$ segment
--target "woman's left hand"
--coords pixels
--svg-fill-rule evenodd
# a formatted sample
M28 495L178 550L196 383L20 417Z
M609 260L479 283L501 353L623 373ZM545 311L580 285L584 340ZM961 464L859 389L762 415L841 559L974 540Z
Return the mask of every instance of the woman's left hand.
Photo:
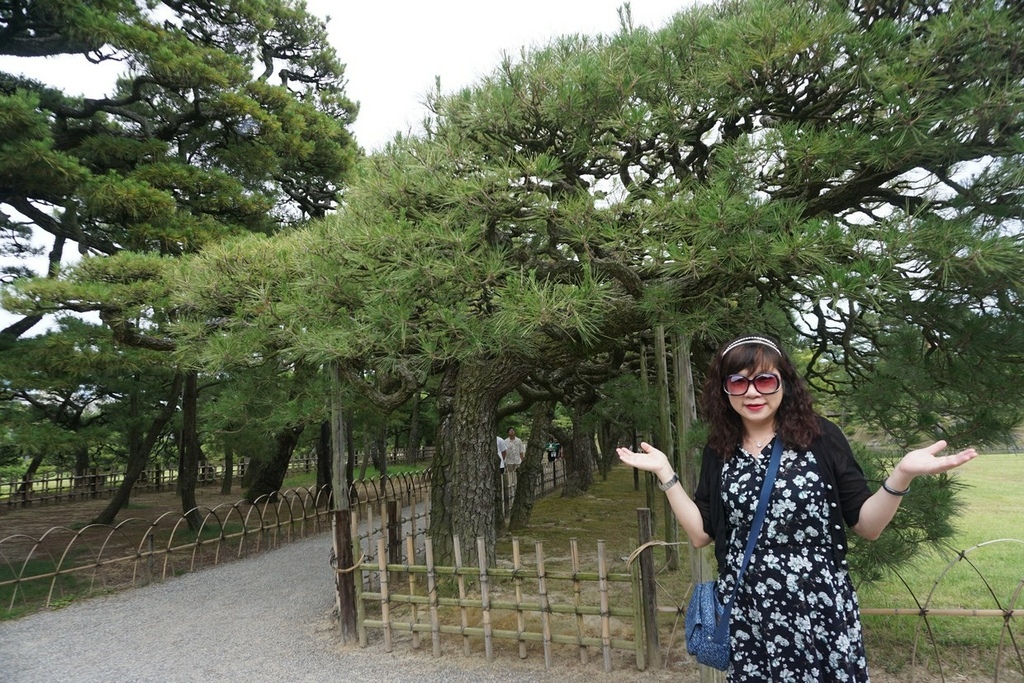
M937 474L953 469L971 460L977 456L975 449L969 448L954 454L943 456L936 455L946 447L948 442L941 440L929 446L911 451L902 458L893 474L901 474L909 480L917 476Z

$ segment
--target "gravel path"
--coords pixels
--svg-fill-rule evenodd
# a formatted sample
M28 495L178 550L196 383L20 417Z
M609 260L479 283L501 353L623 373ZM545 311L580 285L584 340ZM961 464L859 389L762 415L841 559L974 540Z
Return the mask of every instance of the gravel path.
M385 653L380 642L365 648L341 645L332 614L334 602L331 572L328 563L330 538L323 535L301 540L247 560L222 565L170 580L76 603L62 609L37 613L15 621L0 622L0 679L6 683L49 683L56 681L111 683L299 682L332 680L437 683L534 681L555 683L681 680L680 671L641 672L628 668L605 675L598 656L584 666L561 655L550 672L543 669L543 656L532 655L525 660L504 653L488 664L481 653L468 657L450 647L440 660L430 656L429 638L418 652L399 644L393 653Z

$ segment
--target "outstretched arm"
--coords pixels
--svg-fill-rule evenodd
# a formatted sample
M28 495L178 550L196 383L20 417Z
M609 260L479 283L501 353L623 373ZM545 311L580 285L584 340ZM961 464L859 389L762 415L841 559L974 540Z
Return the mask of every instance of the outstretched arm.
M687 494L678 480L665 493L678 522L687 534L693 547L702 547L711 543L713 539L704 531L703 522L699 508ZM640 446L640 452L635 452L623 447L617 448L617 453L624 464L653 473L662 484L667 483L676 474L664 453L644 441Z
M940 440L929 446L909 452L903 457L878 490L862 506L858 522L851 528L855 533L869 540L876 540L892 519L901 501L901 493L909 490L912 480L918 476L942 473L964 464L978 455L973 448L945 456L936 455L945 448L948 443Z

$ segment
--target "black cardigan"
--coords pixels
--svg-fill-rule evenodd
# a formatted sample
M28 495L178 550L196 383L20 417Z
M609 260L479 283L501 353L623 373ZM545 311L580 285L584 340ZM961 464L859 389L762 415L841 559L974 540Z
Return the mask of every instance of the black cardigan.
M829 523L832 544L837 564L846 565L847 540L843 523L851 527L857 523L862 505L872 494L868 486L862 469L855 459L849 444L839 427L820 416L821 432L808 449L815 455L830 501L831 513ZM720 578L725 576L728 536L725 512L721 497L721 478L724 461L710 447L705 446L694 500L702 515L705 532L714 540Z

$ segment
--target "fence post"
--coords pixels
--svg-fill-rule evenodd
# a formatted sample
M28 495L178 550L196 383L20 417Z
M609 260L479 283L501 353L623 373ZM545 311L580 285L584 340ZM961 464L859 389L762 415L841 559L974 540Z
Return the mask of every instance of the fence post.
M639 554L640 568L641 606L643 612L644 632L647 649L647 661L652 668L657 669L662 668L662 661L660 655L660 645L657 621L657 603L655 574L652 547L647 547ZM641 546L653 539L652 517L650 508L637 508L638 530L638 541Z
M401 564L401 545L402 511L398 501L392 499L386 502L387 517L388 517L386 526L387 530L387 536L388 552L387 554L388 562L392 564Z

